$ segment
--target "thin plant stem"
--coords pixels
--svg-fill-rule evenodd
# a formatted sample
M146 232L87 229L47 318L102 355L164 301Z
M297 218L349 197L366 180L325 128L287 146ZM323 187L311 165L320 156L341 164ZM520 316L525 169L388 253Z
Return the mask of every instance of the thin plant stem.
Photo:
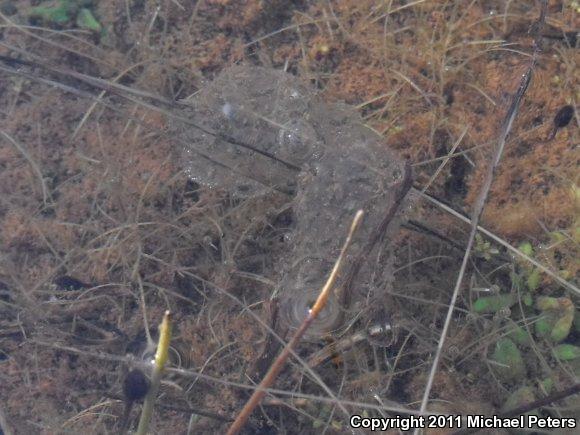
M171 316L169 311L166 311L160 326L160 333L158 345L155 357L155 363L151 379L150 388L145 399L136 435L145 435L148 429L161 379L168 356L169 347L171 339Z
M342 265L345 254L362 219L364 212L360 209L356 214L351 225L347 238L336 261L332 270L315 303L289 342L282 350L276 359L272 364L258 387L244 406L228 430L227 435L234 435L239 433L255 408L259 405L266 393L265 389L270 387L273 383L291 354L293 349L300 341L302 337L312 323L325 306L336 281L337 277Z
M471 229L467 245L444 324L425 390L422 398L420 410L423 414L426 410L432 386L438 367L447 334L467 266L477 230L487 197L489 193L495 172L499 164L506 142L506 138L510 132L521 102L528 87L537 62L537 58L540 50L540 36L546 13L546 1L542 0L541 5L541 12L535 27L535 38L534 51L531 62L521 79L519 87L506 114L499 138L486 175L483 186L474 207L472 215Z

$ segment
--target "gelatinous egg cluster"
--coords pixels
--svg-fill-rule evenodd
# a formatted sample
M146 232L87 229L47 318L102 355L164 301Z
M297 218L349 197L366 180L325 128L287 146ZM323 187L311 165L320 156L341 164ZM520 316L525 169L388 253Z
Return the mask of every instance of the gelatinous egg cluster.
M363 125L358 114L350 106L324 103L315 90L291 74L269 68L242 66L235 66L223 73L188 102L187 117L203 126L203 130L177 123L173 127L182 149L180 157L188 176L202 186L226 188L234 197L243 198L268 194L285 195L293 208L294 224L286 238L288 246L284 255L278 260L277 279L282 319L291 328L297 327L304 318L334 263L355 212L359 209L365 210L364 222L353 243L338 285L339 290L355 267L356 259L361 256L396 196L393 187L401 181L405 165L376 132ZM352 288L343 290L351 293L348 298L337 289L328 305L308 335L315 337L339 327L351 315L357 300L371 301L376 292L368 265L363 265ZM390 269L385 267L380 280L387 283ZM391 224L390 232L397 226Z

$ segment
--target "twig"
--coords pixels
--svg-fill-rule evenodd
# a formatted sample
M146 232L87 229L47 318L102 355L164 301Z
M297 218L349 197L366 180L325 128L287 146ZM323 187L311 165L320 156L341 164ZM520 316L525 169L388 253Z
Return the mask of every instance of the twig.
M146 435L152 414L155 401L160 384L162 374L168 358L168 354L171 337L171 316L169 311L166 311L160 326L160 333L158 345L155 358L155 364L152 375L149 391L145 399L136 435Z
M510 132L522 99L530 83L540 49L540 36L545 18L547 5L546 0L542 0L540 16L534 29L535 33L534 50L530 65L522 77L517 91L507 112L501 131L484 183L474 207L472 215L471 229L467 245L445 321L433 363L421 403L420 411L425 412L436 372L438 367L447 334L455 307L474 241L478 225L493 179L504 149L507 137Z
M270 387L282 369L286 361L289 357L293 348L297 345L308 328L325 306L329 297L336 280L342 264L344 256L351 242L353 235L357 229L362 219L363 211L359 210L356 214L351 225L347 238L336 261L327 281L321 290L315 303L304 320L291 339L281 352L273 363L263 379L248 401L242 409L229 429L227 435L233 435L238 434L256 407L261 401L266 393L265 389Z

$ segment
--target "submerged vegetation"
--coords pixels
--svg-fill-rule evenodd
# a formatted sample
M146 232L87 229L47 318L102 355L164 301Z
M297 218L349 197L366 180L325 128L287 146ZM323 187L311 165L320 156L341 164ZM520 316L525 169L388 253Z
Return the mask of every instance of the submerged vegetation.
M94 6L92 0L58 0L56 3L52 2L45 2L41 5L33 7L28 10L28 16L32 19L41 19L46 25L53 26L60 26L64 27L74 24L80 28L91 30L98 33L102 30L102 26L94 16L91 10Z

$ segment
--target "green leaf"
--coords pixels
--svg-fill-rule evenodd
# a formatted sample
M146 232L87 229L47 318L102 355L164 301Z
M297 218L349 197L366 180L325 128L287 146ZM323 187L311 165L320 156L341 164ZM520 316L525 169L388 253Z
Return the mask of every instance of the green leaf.
M550 297L539 297L537 300L536 304L537 308L543 311L550 310L556 310L560 308L560 304L558 300L558 298Z
M534 253L533 248L530 242L525 242L521 244L520 245L518 248L521 252L531 257L533 254Z
M37 17L41 18L45 21L50 23L62 25L68 23L71 19L71 15L73 14L76 7L70 0L60 0L56 5L51 7L47 6L39 6L31 8L29 14L32 17Z
M559 342L562 341L569 335L572 324L573 316L568 315L564 315L564 316L558 319L555 323L550 335L551 339L555 342Z
M537 308L544 312L546 320L548 321L552 328L549 335L554 342L559 342L565 339L569 335L575 315L574 303L568 298L564 297L559 298L547 297L540 297L537 301ZM543 336L545 331L541 331Z
M494 369L500 378L505 381L515 381L524 377L526 371L524 362L521 353L515 344L510 338L504 337L497 341L492 360L497 363L493 365Z
M514 323L511 328L508 328L509 331L507 335L512 341L518 345L523 346L531 346L531 340L529 335L526 329Z
M536 290L539 286L541 279L540 270L538 269L534 269L528 276L526 281L528 289L532 292Z
M86 8L81 8L78 14L76 22L78 27L87 29L93 31L97 33L101 32L102 28L101 24L97 21L90 10Z
M552 330L555 320L553 316L549 315L545 315L540 318L534 323L536 336L540 338L547 338Z
M527 386L522 386L512 393L508 398L504 404L501 409L502 412L507 412L511 410L515 409L533 402L536 398L535 397L534 388Z
M510 294L503 294L505 295L490 296L478 298L473 305L473 310L477 313L494 313L504 308L509 308L515 303L515 299L514 295Z
M562 361L569 361L575 359L580 358L580 347L569 344L561 344L553 347L553 353L556 358Z

